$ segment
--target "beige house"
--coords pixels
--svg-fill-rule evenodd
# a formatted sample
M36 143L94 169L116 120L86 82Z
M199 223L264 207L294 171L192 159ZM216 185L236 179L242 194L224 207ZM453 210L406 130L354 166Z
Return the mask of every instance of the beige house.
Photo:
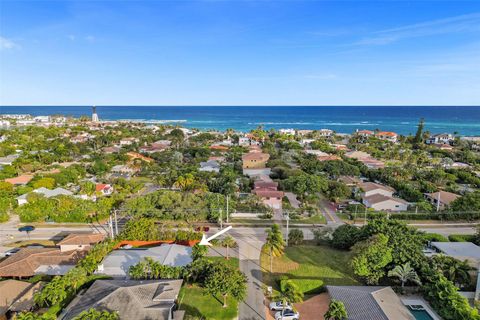
M0 282L0 320L8 319L18 312L27 311L31 310L34 305L34 299L33 301L34 294L42 288L43 284L42 282L32 283L10 279Z
M370 196L362 198L362 202L366 207L371 208L377 211L393 211L391 212L407 211L409 203L402 199L384 195L382 194L375 194Z
M358 184L358 186L361 190L361 194L362 198L371 196L376 194L380 194L385 196L392 197L392 196L395 191L396 190L388 186L372 182L363 182Z
M270 155L265 153L259 152L251 152L247 153L242 156L243 165L243 169L260 169L265 168L266 164L270 157Z
M424 195L426 200L430 202L433 206L434 205L437 210L437 211L446 209L453 201L460 197L461 196L450 192L442 191L438 191L440 192L429 193L425 193Z
M58 243L61 252L65 252L75 250L89 250L92 245L100 242L104 240L104 235L100 233L89 233L85 234L77 233L71 233L66 237Z

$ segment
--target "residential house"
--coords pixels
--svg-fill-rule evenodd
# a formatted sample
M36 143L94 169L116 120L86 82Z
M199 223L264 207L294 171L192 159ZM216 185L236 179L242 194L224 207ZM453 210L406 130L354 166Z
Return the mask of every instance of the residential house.
M71 142L75 144L80 143L84 143L94 138L95 138L95 136L90 134L91 133L82 133L70 139Z
M119 153L121 149L120 147L114 146L109 146L111 147L106 147L102 148L102 152L106 154L108 154Z
M305 153L308 154L316 155L317 157L322 156L328 156L329 154L325 152L318 150L304 150Z
M33 297L43 286L43 282L32 283L10 279L8 279L0 282L0 320L12 319L15 313L31 310L35 304Z
M40 194L47 198L55 197L61 195L70 196L74 194L70 191L66 189L62 188L59 187L52 190L43 187L31 191L34 193ZM30 194L31 193L25 194L24 194L16 198L17 201L19 206L23 205L27 203L28 203L28 197Z
M441 134L435 134L430 136L425 142L427 144L444 144L451 145L453 142L455 138L452 134L448 133L443 133Z
M200 166L199 171L210 172L214 172L218 173L220 170L220 165L217 161L213 160L209 160L205 162L200 162Z
M9 183L13 185L25 185L30 182L33 178L33 175L21 175L13 178L5 179L4 181Z
M345 153L345 157L353 159L361 160L362 159L371 159L372 157L369 153L362 151L358 151L354 150L356 151L350 151Z
M340 176L337 180L340 182L342 182L347 185L347 186L352 187L356 186L362 182L363 181L359 178L352 176Z
M335 150L340 151L347 151L348 149L348 147L344 144L330 144L331 146L335 148Z
M416 319L402 301L392 289L391 287L369 286L327 286L327 290L329 295L332 300L337 300L343 302L347 312L347 320L415 320Z
M116 173L128 174L132 175L138 172L139 170L138 168L129 166L127 165L116 165L111 168L111 172Z
M19 158L20 154L16 153L17 154L13 154L2 157L0 157L0 165L12 165L14 161L18 158Z
M259 189L254 189L252 192L262 199L262 202L267 206L272 208L273 209L281 209L282 207L282 199L284 195L284 192L275 190L265 189L261 188Z
M19 251L0 262L0 277L31 277L37 274L58 275L63 275L76 265L79 260L85 255L86 251L79 251L75 250L63 252L58 248L21 248Z
M317 156L317 160L321 162L328 161L342 160L341 159L339 156L330 154L328 154L324 156Z
M319 129L321 130L317 130L316 133L321 137L329 137L333 135L334 131L329 129Z
M109 184L96 184L95 189L96 194L99 194L104 196L111 195L113 192L113 186L112 186Z
M382 194L373 194L373 195L362 197L362 202L367 208L371 208L377 211L393 211L391 212L407 211L409 203L402 199L384 195Z
M394 132L382 131L375 133L375 135L376 137L382 140L390 141L391 142L396 143L398 139L398 134Z
M138 143L139 141L139 139L134 137L129 137L125 138L122 138L119 142L120 146L129 146L135 143Z
M90 288L85 293L81 294L67 307L65 312L61 314L60 319L65 320L70 320L75 319L83 312L92 309L103 310L111 312L117 312L120 320L144 319L153 320L182 320L184 315L183 311L175 311L175 305L183 280L151 280L135 281L131 280L127 281L123 280L96 280Z
M424 195L426 200L427 200L433 205L437 208L437 211L446 209L455 200L461 196L450 192L442 191L437 191L439 192L429 193L425 193Z
M226 158L222 156L210 156L208 159L208 161L215 161L219 163L222 163L226 161Z
M102 263L98 267L97 273L106 275L117 278L128 278L128 274L129 268L148 257L164 265L173 266L184 266L190 264L192 261L192 248L187 246L172 244L162 244L162 245L145 249L121 249L115 250L105 257Z
M374 131L366 130L357 130L355 133L356 135L361 137L366 138L367 138L375 135Z
M239 137L238 145L239 144L241 146L249 146L250 144L250 138L249 138L245 136L243 136Z
M361 191L361 196L363 197L367 197L371 196L375 194L381 194L385 196L392 197L392 196L395 191L395 189L388 186L372 182L362 182L358 184L358 186Z
M260 169L265 168L266 164L270 157L270 155L266 153L258 152L249 152L249 153L242 155L243 167L245 169Z
M281 134L288 135L295 135L295 133L296 133L294 129L279 129L279 133Z
M297 130L297 135L304 136L305 136L314 132L314 130L302 129L301 130Z
M104 240L105 235L101 233L71 233L59 242L57 244L60 248L60 252L65 252L75 250L89 250L91 246Z
M209 149L213 151L217 151L222 152L220 153L227 152L229 149L229 147L222 145L216 144L209 146Z
M135 152L128 152L127 155L131 160L139 159L148 163L150 163L154 162L154 159L145 156L139 153Z
M259 189L268 190L272 190L276 191L278 187L278 183L273 181L258 180L254 182L254 190L261 190Z
M369 154L363 151L351 151L344 153L347 158L355 159L360 162L361 162L366 166L371 169L376 169L383 168L386 164L382 161L378 160L374 158Z
M434 249L435 253L433 254L441 254L449 256L461 261L467 260L473 267L478 268L480 261L480 247L471 242L431 242L430 247Z

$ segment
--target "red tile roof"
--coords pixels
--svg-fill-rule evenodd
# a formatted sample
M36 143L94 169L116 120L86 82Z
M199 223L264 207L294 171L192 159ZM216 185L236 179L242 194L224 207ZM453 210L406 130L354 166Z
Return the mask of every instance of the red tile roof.
M37 268L42 265L74 265L85 255L86 251L78 251L74 250L70 251L62 252L57 248L22 248L21 250L6 259L0 263L0 277L29 277L34 275Z

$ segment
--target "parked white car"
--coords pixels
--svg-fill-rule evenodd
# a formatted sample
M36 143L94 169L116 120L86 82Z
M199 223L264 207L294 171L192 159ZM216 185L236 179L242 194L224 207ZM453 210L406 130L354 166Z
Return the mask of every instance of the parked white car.
M300 315L299 314L299 313L294 311L290 309L286 309L283 311L283 315L282 316L282 311L277 312L275 315L275 320L298 320Z
M271 302L269 305L270 310L275 311L280 311L284 309L282 301L278 301L274 302ZM285 309L291 309L291 307L289 303L287 302L285 305Z

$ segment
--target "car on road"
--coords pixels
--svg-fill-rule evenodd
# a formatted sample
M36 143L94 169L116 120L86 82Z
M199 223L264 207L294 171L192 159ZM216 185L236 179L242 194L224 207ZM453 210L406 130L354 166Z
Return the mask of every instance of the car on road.
M8 257L18 252L19 250L20 252L20 248L12 248L14 249L8 250L7 253L6 251L4 255L7 257Z
M300 314L290 309L285 309L284 311L280 311L275 314L275 320L298 320L300 316Z
M280 311L284 309L284 307L282 301L271 302L269 305L270 310L275 311ZM285 305L285 309L291 309L291 307L289 303L287 302Z
M207 226L197 226L195 229L195 231L200 232L208 232L210 228Z

